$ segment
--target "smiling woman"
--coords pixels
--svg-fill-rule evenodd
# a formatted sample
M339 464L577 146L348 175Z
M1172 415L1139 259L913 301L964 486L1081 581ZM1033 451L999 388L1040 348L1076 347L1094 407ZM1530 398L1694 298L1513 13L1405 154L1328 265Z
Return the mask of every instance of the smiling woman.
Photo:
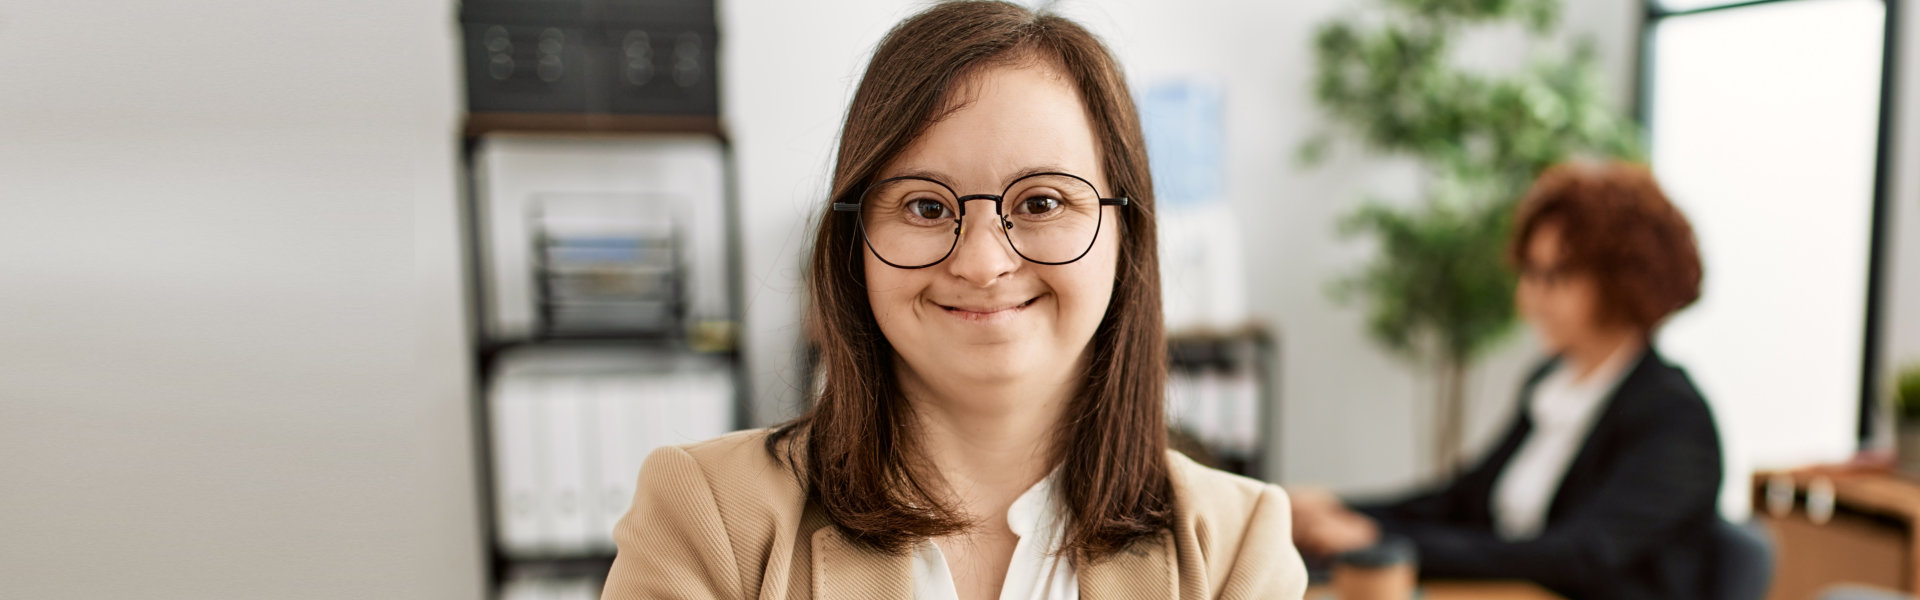
M655 452L645 464L634 505L615 531L620 550L603 597L828 598L1300 598L1306 575L1291 541L1288 501L1279 487L1202 467L1167 449L1163 402L1166 368L1151 183L1138 117L1119 68L1100 41L1072 21L1001 2L954 2L936 6L901 23L880 43L851 102L809 265L808 333L821 354L823 389L808 412L783 426Z

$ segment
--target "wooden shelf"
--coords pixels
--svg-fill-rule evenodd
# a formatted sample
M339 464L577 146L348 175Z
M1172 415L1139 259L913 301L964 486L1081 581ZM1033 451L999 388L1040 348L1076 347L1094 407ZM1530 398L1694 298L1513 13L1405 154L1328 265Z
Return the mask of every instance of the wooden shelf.
M471 138L490 133L505 132L550 133L687 133L706 134L724 137L724 129L718 116L710 115L657 115L590 113L470 113L465 117L464 136Z
M1837 500L1852 509L1880 515L1920 526L1920 481L1896 471L1867 468L1820 468L1816 467L1791 471L1766 471L1754 473L1752 483L1755 489L1762 491L1775 475L1784 475L1792 479L1797 491L1804 492L1814 477L1825 477L1832 484Z
M530 575L549 578L580 577L591 578L597 582L605 580L615 560L613 550L588 555L557 557L517 557L496 552L493 558L496 577L504 578L514 575Z
M1264 323L1250 322L1236 326L1216 329L1203 328L1167 332L1166 337L1170 345L1235 343L1249 340L1259 343L1268 343L1275 337Z

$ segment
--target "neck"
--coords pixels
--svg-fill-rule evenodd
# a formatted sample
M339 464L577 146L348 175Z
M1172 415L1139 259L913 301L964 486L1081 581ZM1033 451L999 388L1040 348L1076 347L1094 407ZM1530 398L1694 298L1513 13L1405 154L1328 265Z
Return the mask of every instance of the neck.
M1612 329L1597 334L1591 338L1576 344L1571 344L1563 354L1566 365L1575 375L1575 381L1585 381L1592 377L1614 357L1625 351L1640 347L1646 343L1643 335L1631 329Z
M944 380L922 377L903 364L897 366L903 391L912 408L917 446L936 476L967 512L978 517L1001 516L1017 497L1049 473L1053 465L1055 432L1074 390L1072 372L1045 380L1037 378L991 382Z

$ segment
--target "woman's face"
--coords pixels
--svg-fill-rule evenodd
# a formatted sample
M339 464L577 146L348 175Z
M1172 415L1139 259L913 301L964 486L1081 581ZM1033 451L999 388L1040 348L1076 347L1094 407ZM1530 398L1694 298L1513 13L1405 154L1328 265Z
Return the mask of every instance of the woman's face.
M960 241L943 262L919 270L891 267L868 250L864 261L869 300L880 328L904 364L920 378L988 384L1027 380L1063 380L1071 369L1078 369L1090 340L1105 314L1114 286L1118 252L1116 207L1101 207L1100 229L1090 250L1076 262L1051 266L1028 262L1013 250L989 201L968 201ZM913 173L939 180L959 195L1000 194L1020 174L1040 170L1064 172L1085 178L1105 197L1115 194L1105 180L1095 135L1075 87L1044 61L1024 61L1018 65L989 67L973 75L951 92L964 105L933 125L880 172L880 179Z
M1524 249L1524 259L1516 291L1516 303L1522 318L1532 327L1547 354L1558 354L1594 338L1598 332L1598 289L1593 277L1589 274L1568 270L1565 265L1562 226L1550 221L1537 225Z

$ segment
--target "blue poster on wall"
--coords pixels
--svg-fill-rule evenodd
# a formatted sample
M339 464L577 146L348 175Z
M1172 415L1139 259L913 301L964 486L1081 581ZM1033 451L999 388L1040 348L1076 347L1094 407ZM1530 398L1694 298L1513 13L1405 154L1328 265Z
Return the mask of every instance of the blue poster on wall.
M1234 217L1226 191L1223 89L1217 85L1177 79L1149 84L1138 96L1154 183L1165 324L1172 334L1229 330L1245 325L1249 318L1240 223Z
M1222 93L1216 86L1188 81L1176 80L1151 84L1140 95L1140 109L1158 203L1166 207L1220 202L1223 195L1223 144Z

